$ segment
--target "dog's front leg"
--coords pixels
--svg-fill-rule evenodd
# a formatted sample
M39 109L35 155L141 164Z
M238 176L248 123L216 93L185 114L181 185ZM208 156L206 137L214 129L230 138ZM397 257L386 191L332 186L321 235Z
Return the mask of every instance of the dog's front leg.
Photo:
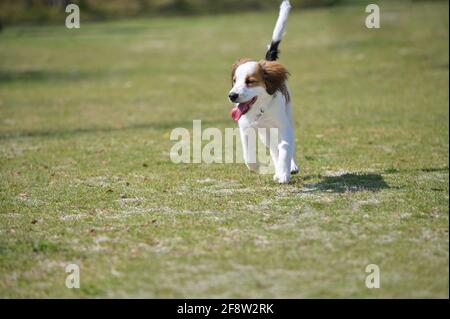
M275 166L276 172L274 179L276 181L283 184L290 182L291 172L291 162L293 157L293 153L294 145L293 147L294 138L292 130L290 127L285 127L279 131L280 137L278 147L278 161Z
M276 171L276 166L278 162L279 152L278 146L279 142L278 133L278 129L275 128L276 132L277 133L272 132L273 128L267 128L262 130L258 130L258 134L263 145L269 148L272 161L273 164Z
M240 134L244 159L245 163L249 170L256 172L259 172L259 161L257 160L256 147L257 137L256 133L257 131L255 128L249 127L240 126Z

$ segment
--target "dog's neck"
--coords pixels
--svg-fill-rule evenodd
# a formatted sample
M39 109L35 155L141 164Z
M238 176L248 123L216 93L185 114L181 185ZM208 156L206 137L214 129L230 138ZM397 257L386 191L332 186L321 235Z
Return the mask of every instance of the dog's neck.
M279 94L280 92L276 92L275 94L271 95L268 94L260 95L255 103L247 114L245 115L249 123L255 123L262 119L263 118L265 113L267 112L276 96L277 93Z

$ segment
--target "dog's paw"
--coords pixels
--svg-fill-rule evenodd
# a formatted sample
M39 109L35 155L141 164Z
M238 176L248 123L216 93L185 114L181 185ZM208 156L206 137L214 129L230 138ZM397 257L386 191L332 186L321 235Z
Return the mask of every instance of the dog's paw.
M274 182L281 184L288 184L290 181L290 174L282 174L278 175L276 173L273 177Z

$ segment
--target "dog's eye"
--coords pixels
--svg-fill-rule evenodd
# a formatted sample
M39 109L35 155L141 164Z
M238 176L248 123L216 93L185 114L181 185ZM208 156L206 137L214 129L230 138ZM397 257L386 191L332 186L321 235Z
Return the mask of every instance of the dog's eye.
M246 84L248 85L256 83L256 81L254 80L246 80Z

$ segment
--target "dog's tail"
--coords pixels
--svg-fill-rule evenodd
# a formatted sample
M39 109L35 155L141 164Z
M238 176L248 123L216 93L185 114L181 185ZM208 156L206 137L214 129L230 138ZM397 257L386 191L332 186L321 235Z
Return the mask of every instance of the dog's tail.
M278 19L272 37L272 41L266 54L266 60L271 61L276 61L278 58L279 52L278 48L284 34L287 23L288 18L291 8L289 0L283 0L280 7L280 11Z

